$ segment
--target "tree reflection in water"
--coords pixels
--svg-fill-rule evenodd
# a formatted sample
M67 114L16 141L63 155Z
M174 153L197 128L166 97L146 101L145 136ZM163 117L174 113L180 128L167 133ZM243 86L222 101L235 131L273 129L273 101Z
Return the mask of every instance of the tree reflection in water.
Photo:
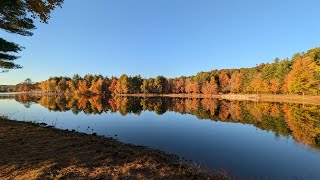
M117 112L124 116L132 113L138 115L143 111L152 111L159 115L169 112L176 112L182 114L191 114L195 116L199 119L209 119L213 121L232 122L237 123L250 124L262 130L272 131L277 135L287 136L291 135L296 141L301 142L314 147L320 149L320 105L307 105L287 103L283 103L239 101L232 101L212 99L178 98L159 98L123 97L104 97L96 96L92 97L80 96L30 96L26 94L20 94L14 97L19 102L30 108L33 102L39 104L51 111L71 111L75 114L82 112L88 115L93 114L98 114L110 112L112 113Z

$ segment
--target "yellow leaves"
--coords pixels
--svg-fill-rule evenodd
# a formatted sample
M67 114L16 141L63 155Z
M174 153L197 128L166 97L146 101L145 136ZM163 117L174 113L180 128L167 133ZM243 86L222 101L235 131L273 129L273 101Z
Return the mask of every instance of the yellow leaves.
M292 71L288 74L286 80L286 84L290 92L298 93L299 92L309 94L313 94L317 92L319 87L319 80L315 80L315 74L316 66L312 59L308 57L300 59L297 59L294 64Z
M267 81L262 79L262 75L260 72L251 82L249 86L248 85L248 90L249 92L260 93L268 93L269 91L269 85Z
M238 72L234 74L233 75L231 78L231 92L234 93L240 93L241 82L242 74L239 72Z
M278 93L280 90L280 81L277 79L272 79L270 82L270 91L274 93Z
M289 126L292 132L293 136L297 141L302 142L306 144L313 145L317 145L317 143L315 140L320 134L320 126L319 119L318 119L320 115L319 110L316 106L302 105L289 105L291 106L286 106L284 109L285 115L285 119Z
M100 78L95 82L93 82L90 88L91 93L95 94L96 95L100 95L104 92L102 92L103 90L103 86L104 80L101 78Z

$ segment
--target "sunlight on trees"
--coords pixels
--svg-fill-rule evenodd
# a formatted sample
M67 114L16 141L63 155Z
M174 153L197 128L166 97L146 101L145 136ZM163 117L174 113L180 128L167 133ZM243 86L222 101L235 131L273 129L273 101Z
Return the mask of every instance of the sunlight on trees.
M0 28L7 32L24 36L31 36L33 35L32 31L36 28L33 19L40 19L40 21L44 23L48 23L50 16L51 11L57 7L61 7L64 0L1 0L0 7ZM19 57L10 53L17 53L23 49L19 45L12 42L9 42L1 38L0 39L0 68L5 70L10 69L15 69L22 68L21 66L14 63L13 61L19 58Z
M291 60L286 59L282 60L277 59L271 64L262 64L253 68L249 68L222 70L213 70L209 72L202 72L190 77L167 78L160 76L153 78L144 79L139 75L133 77L123 74L118 78L114 77L108 78L101 75L94 75L88 74L83 77L75 74L72 78L66 77L52 77L48 80L44 81L39 84L29 85L28 88L16 88L16 91L33 91L49 93L60 93L88 95L127 94L137 94L141 93L146 94L202 94L209 95L233 93L274 94L284 94L293 93L297 94L318 95L320 92L320 73L319 69L320 65L320 48L316 48L305 53L295 54Z

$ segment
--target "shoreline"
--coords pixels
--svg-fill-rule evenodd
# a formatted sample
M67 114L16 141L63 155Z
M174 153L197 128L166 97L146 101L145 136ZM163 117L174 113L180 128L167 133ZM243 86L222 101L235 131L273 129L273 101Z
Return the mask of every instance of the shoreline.
M269 102L290 103L303 104L320 105L320 95L316 96L307 95L287 94L144 94L140 93L142 94L116 94L113 96L124 97L160 97L183 98L209 98L229 100L249 101L258 102ZM46 95L47 96L52 96L56 95L58 96L65 95L65 93L51 93L29 92L15 92L13 93L0 93L0 95L7 96L13 96L21 94L24 94L40 96ZM90 94L92 95L82 95L84 96L89 96L87 97L94 96L94 95ZM103 96L112 96L111 94L107 94ZM104 95L99 95L102 96Z
M298 95L294 95L272 94L221 94L217 95L205 94L118 94L115 96L126 97L162 97L183 98L213 98L217 99L234 100L246 101L263 102L273 102L288 103L307 104L320 105L320 96L314 96L304 95L306 96Z
M95 133L91 135L72 131L58 129L35 123L10 120L0 117L0 143L2 146L0 149L0 177L6 179L18 178L19 179L55 179L59 178L66 179L80 178L85 179L121 179L125 178L136 179L151 179L149 178L161 179L231 179L222 172L215 172L194 167L190 163L181 161L177 156L168 154L162 151L146 147L128 144L123 143L109 137L97 136Z

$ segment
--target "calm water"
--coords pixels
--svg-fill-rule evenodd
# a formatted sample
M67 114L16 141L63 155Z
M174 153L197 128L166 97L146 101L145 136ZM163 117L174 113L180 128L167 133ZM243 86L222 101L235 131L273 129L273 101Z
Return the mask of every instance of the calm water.
M23 94L12 96L0 96L0 113L20 121L28 121L43 122L58 128L80 131L90 134L94 132L100 135L111 136L123 142L147 146L178 155L187 159L192 159L198 166L216 169L223 169L235 176L274 179L320 179L320 106L283 103L271 103L261 102L257 103L244 101L226 101L214 99L147 98L103 98L95 97L91 98L83 97L31 97Z

